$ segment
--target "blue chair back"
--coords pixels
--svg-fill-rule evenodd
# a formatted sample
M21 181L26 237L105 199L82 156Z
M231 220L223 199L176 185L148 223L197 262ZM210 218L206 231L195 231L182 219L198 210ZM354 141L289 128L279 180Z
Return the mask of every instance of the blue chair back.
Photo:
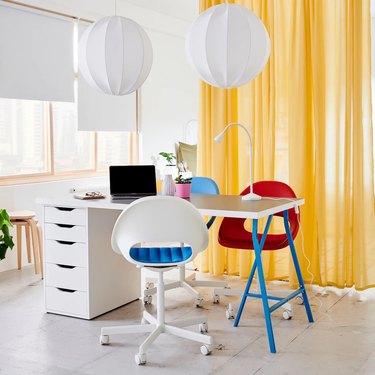
M219 189L215 181L210 178L206 177L194 177L192 178L191 187L191 193L196 194L219 194ZM209 229L215 221L216 217L212 216L210 219L207 223L207 228Z

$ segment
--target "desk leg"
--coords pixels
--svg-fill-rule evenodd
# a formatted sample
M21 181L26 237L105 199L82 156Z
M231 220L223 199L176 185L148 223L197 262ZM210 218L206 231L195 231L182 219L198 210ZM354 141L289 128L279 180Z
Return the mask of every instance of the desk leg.
M236 318L234 323L234 327L237 327L239 323L243 310L249 291L251 286L256 269L256 260L254 260L254 261L249 278L246 285L244 292Z
M264 276L261 255L261 247L259 243L257 234L258 230L258 219L253 219L252 237L256 259L256 264L258 271L259 284L260 288L263 306L264 314L265 317L268 336L270 350L272 353L276 353L272 324L271 319L271 315L269 306L267 293Z
M243 308L245 304L247 297L250 297L249 292L257 266L256 260L255 259L249 276L249 278L247 284L245 288L244 292L238 312L235 320L234 327L237 327L242 314ZM269 230L273 215L270 215L268 218L259 246L260 250L261 251L263 247Z
M312 314L307 295L304 283L299 264L298 259L295 248L293 239L290 230L288 216L288 210L283 212L284 221L284 225L286 232L291 253L294 265L299 283L299 288L302 292L302 295L309 323L310 322L314 322Z

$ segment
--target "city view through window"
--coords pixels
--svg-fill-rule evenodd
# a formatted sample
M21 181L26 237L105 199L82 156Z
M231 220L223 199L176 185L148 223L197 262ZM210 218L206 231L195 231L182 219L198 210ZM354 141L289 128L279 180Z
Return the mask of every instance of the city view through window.
M56 175L63 173L82 171L105 171L110 164L126 164L128 160L128 134L121 132L102 132L98 133L77 131L77 111L75 103L46 102L27 100L8 99L0 98L0 178L3 179L7 177L43 175L47 174Z

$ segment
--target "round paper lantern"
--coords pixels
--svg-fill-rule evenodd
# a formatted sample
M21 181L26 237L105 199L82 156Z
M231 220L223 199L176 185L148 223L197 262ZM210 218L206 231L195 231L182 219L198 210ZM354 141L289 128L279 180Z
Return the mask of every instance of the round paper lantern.
M214 86L224 88L231 88L241 86L253 79L262 71L269 58L270 50L270 42L267 30L264 25L257 16L245 7L235 4L222 4L211 7L199 15L189 29L186 40L186 52L190 63L201 79Z
M149 38L141 26L132 20L118 16L112 16L101 19L87 28L80 39L79 44L79 71L87 82L91 86L107 94L114 95L126 95L138 89L146 79L151 69L153 55L152 50L152 46Z

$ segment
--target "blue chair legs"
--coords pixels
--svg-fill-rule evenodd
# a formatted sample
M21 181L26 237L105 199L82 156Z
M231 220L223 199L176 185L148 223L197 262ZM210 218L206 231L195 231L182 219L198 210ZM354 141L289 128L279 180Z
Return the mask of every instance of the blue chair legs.
M313 322L313 318L303 280L293 240L290 230L288 219L288 211L284 211L284 224L293 261L299 284L299 288L295 291L284 298L272 296L268 296L265 281L261 257L261 253L269 228L272 218L272 214L268 219L265 229L260 242L258 240L258 219L253 219L252 237L255 254L255 260L251 270L234 324L235 328L238 326L243 310L245 304L248 297L261 298L264 312L268 337L270 352L276 354L276 350L271 319L271 313L293 298L300 294L302 295L306 311L307 317L309 322ZM258 275L260 291L260 294L252 293L249 292L255 273L256 269L258 269ZM267 300L272 300L279 301L271 307L270 307Z
M249 277L241 302L234 324L235 327L237 327L242 314L243 308L245 304L247 297L249 297L253 296L253 294L249 294L249 292L255 273L257 265L257 261L254 261ZM271 214L268 218L264 232L262 236L261 242L259 246L262 248L264 244L273 216ZM258 222L257 220L253 220L253 231L256 227L256 232L254 233L257 233ZM258 240L256 235L256 241L258 244ZM254 225L255 222L255 226Z
M284 211L283 215L284 217L284 225L288 239L289 244L294 265L296 272L299 284L299 289L302 295L307 316L310 323L314 322L305 287L298 260L295 248L294 243L290 230L288 219L288 211Z

